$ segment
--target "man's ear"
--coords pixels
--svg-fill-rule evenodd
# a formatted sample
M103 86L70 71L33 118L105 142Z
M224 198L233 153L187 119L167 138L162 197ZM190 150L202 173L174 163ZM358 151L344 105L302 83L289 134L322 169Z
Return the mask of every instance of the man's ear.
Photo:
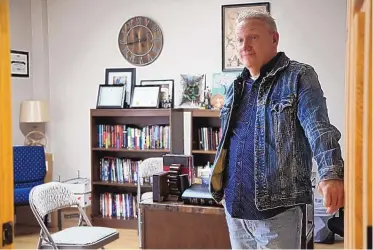
M278 32L274 32L273 37L273 42L274 44L278 44L279 40L279 33Z

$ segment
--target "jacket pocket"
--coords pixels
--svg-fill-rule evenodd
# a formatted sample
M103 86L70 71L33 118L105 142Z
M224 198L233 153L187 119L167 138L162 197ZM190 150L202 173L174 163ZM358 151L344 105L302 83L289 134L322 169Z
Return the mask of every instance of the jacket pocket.
M289 182L291 182L293 176L292 169L295 160L294 143L296 135L296 102L294 96L290 96L276 101L272 101L271 107L273 132L275 142L276 154L276 160L277 172L278 178L280 191L283 195L289 191Z
M275 131L275 135L277 136L281 136L281 135L287 138L288 138L289 134L282 134L285 132L294 132L295 130L295 123L296 109L295 100L293 96L289 96L280 100L272 101L271 108Z

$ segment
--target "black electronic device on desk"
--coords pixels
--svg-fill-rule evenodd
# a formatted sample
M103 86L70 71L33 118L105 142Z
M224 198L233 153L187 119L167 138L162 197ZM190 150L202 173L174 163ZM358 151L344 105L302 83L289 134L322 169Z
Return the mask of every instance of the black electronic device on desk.
M210 193L207 185L197 184L192 184L191 187L185 190L182 195L182 199L184 202L184 204L198 205L213 206L222 206L215 201Z
M181 174L181 164L171 164L169 171L163 171L159 173L153 175L153 202L172 201L180 201L182 193L189 187L189 178L188 174Z

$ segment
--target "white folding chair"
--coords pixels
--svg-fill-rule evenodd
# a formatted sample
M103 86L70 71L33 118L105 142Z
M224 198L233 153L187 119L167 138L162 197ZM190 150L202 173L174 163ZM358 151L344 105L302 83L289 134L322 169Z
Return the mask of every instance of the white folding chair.
M30 206L41 228L40 235L37 246L37 249L93 249L104 248L104 246L118 239L119 237L119 232L115 229L104 227L97 227L92 225L74 194L65 184L58 182L50 182L34 187L31 191L29 197ZM67 228L52 234L50 233L44 223L43 218L50 213L59 209L67 208L69 207L74 207L78 209L80 215L79 222L77 226ZM85 220L86 226L82 226L82 221Z

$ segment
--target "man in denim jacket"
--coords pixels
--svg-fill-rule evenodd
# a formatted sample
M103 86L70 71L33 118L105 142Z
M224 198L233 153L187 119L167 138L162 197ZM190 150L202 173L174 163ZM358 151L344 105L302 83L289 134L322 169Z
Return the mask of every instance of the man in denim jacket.
M317 75L312 67L306 64L291 60L282 52L277 52L279 37L274 19L269 14L256 11L240 13L237 19L236 34L236 42L240 60L245 68L229 89L221 113L222 138L219 145L210 181L210 191L215 200L224 204L232 248L283 248L299 249L303 214L299 205L312 203L312 188L311 183L312 157L317 163L320 179L318 189L324 198L324 203L329 213L335 213L344 204L344 164L339 143L341 134L329 121L325 99Z

